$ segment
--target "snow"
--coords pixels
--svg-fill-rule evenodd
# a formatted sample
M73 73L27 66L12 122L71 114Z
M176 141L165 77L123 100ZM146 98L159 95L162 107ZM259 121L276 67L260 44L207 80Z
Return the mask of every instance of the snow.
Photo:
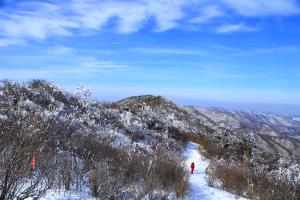
M199 145L195 143L191 142L189 142L186 149L184 153L187 158L186 162L186 166L190 171L190 166L193 161L195 164L195 169L194 174L191 174L189 181L190 186L190 190L185 198L185 200L200 200L198 199L205 200L235 200L237 199L242 200L246 198L236 198L236 196L235 195L225 191L218 188L215 188L208 186L207 176L205 172L207 167L209 166L209 161L204 158L199 152L198 149Z
M46 196L45 196L40 199L45 200L79 200L84 199L93 200L96 198L92 198L89 193L85 191L86 192L68 191L58 189L56 190L51 190L47 192Z
M7 116L0 114L0 121L3 121L8 119Z
M300 117L294 117L293 120L296 121L300 122Z
M121 119L125 127L129 129L139 131L137 130L141 131L143 130L143 126L141 122L137 119L135 117L131 112L125 112L121 114L120 115Z

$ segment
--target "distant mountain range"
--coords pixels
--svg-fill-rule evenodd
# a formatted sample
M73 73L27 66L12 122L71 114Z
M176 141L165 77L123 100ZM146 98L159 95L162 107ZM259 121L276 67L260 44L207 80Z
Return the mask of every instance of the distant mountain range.
M268 114L259 112L247 112L231 111L219 108L203 108L195 106L187 106L186 109L191 113L195 115L206 125L210 127L222 127L231 130L233 133L238 135L246 132L254 135L256 142L259 147L271 152L280 154L287 157L292 157L296 159L296 160L300 160L300 117L293 117L281 116L272 114Z
M247 131L259 134L263 134L273 136L300 136L300 117L295 117L281 116L272 114L268 114L259 112L251 112L233 111L227 110L220 108L203 108L195 106L187 106L186 109L193 113L207 125L215 127L216 126L227 128L235 132Z

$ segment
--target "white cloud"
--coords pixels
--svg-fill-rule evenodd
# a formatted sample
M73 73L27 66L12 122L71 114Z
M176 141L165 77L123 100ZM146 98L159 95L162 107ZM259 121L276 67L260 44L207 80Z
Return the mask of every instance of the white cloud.
M192 4L193 0L154 0L152 1L145 1L143 2L147 2L147 7L149 7L149 11L152 17L156 19L157 25L156 31L165 31L174 28L178 26L178 20L184 18L185 14L183 10L184 7Z
M291 15L299 13L300 9L299 8L299 2L298 4L296 0L225 0L226 3L240 14L246 16L259 16L280 15Z
M93 0L89 1L85 1L73 0L72 7L75 12L79 14L79 19L83 27L90 28L98 30L104 27L110 18L114 17L118 19L117 26L117 30L122 33L127 33L134 32L140 30L148 19L154 19L156 26L154 29L157 31L165 31L173 28L177 26L177 20L182 19L184 16L183 7L189 5L194 0L155 0L149 1L145 0L127 1L106 1L104 0L100 2Z
M74 0L71 5L72 5L72 11L78 15L78 22L82 28L88 29L101 30L107 23L110 19L115 18L117 19L117 30L121 33L127 33L134 32L138 30L142 27L142 24L147 17L145 7L143 4L139 4L134 2L107 1L80 1Z
M112 29L119 33L127 34L139 31L145 27L150 27L151 31L162 32L192 24L196 25L212 23L213 19L219 19L224 24L228 18L238 15L249 16L291 15L300 13L299 5L293 0L223 0L219 1L197 0L125 0L77 0L55 1L57 0L43 1L30 0L26 1L13 1L7 4L15 4L11 7L7 5L0 10L0 46L6 46L19 43L20 41L37 40L43 40L53 36L73 36L75 33L86 34L96 33L104 29ZM220 32L229 32L241 30L246 31L250 31L254 29L241 23L240 24L230 25L219 27Z
M82 29L99 31L105 27L111 19L116 20L116 30L120 33L130 33L138 31L143 28L146 20L153 19L155 23L154 31L166 31L178 26L178 21L184 17L183 7L190 4L193 0L154 0L150 1L144 0L127 1L107 0L98 1L96 0L70 0L57 3L51 3L31 1L24 3L17 3L14 9L10 8L4 9L0 12L0 37L11 38L22 38L45 39L50 36L68 36L72 35L74 29Z
M203 7L203 8L200 13L200 15L194 18L193 18L189 21L190 23L201 24L211 22L209 21L215 18L218 18L226 16L226 15L222 9L221 10L220 6L214 5L208 5L210 6Z
M47 3L33 3L29 2L29 6L22 4L20 4L17 10L9 10L0 12L1 19L0 20L0 34L10 38L22 38L27 37L31 38L44 39L52 35L56 35L67 36L72 34L71 28L77 28L80 26L76 23L69 19L61 13L62 9L60 6Z
M252 27L251 27L242 23L237 23L239 24L229 24L223 25L217 28L216 31L216 32L220 33L224 33L239 32L249 32L256 31L259 29Z

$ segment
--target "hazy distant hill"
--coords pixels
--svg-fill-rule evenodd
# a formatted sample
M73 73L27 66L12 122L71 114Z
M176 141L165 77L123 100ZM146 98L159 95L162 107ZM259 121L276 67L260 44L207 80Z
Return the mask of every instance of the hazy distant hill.
M213 127L223 127L231 130L232 132L237 134L246 132L255 134L257 145L273 152L278 152L288 157L293 157L294 155L297 160L300 160L300 122L299 117L294 117L280 116L272 114L268 114L256 112L247 112L231 111L219 108L203 108L195 106L187 106L186 109L195 115L208 126Z

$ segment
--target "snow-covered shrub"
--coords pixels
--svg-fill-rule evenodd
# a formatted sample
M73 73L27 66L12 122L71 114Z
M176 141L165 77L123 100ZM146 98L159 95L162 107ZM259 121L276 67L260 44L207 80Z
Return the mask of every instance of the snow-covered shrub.
M181 131L185 131L195 133L201 133L205 134L212 130L208 127L207 127L196 118L196 116L192 115L183 108L164 98L160 96L143 95L145 96L138 96L130 97L126 99L116 102L117 106L124 108L128 110L136 116L138 116L143 123L146 128L162 133L166 132L170 127L174 127Z
M162 149L157 149L154 155L154 158L151 159L151 164L148 171L148 182L147 180L148 187L159 186L163 188L167 189L167 191L175 191L177 197L182 198L188 190L188 179L189 175L185 169L185 166L181 159L173 155L169 155L165 153Z
M276 170L268 172L264 166L256 165L254 166L250 164L246 163L241 163L236 161L214 160L210 164L208 173L210 177L210 179L220 181L222 184L222 188L233 193L240 196L245 196L251 199L268 199L283 200L281 199L294 200L299 199L300 195L300 181L296 178L299 177L299 169L293 168L293 167L288 170ZM289 171L289 174L286 172Z
M81 85L77 85L79 86L75 89L74 94L86 100L88 100L89 99L91 94L90 90L87 86L80 84Z
M116 149L106 145L105 143L98 141L94 138L85 143L84 147L88 153L87 161L85 161L88 169L91 169L90 179L89 183L93 183L89 186L94 192L92 193L99 195L103 195L108 188L114 188L115 191L109 190L110 193L105 195L113 195L116 197L122 194L122 191L126 190L128 195L134 195L140 198L143 196L148 194L155 190L160 189L167 191L175 191L179 196L183 196L187 185L186 173L181 161L165 154L163 151L156 151L151 154L147 154L137 149L133 151ZM103 177L107 176L111 178L107 183L109 185L105 185L105 182L99 182L98 176ZM140 187L138 192L131 189L135 185ZM80 141L85 141L82 137ZM114 181L115 178L117 182Z
M182 123L177 123L176 114L172 114L172 118L164 119L168 112L157 115L157 111L146 105L142 115L136 115L128 109L124 109L116 103L111 105L103 105L99 102L91 101L87 92L75 95L62 90L50 83L38 79L27 83L19 83L11 81L3 81L0 86L0 182L0 199L29 198L38 198L45 194L49 188L52 192L56 190L85 192L90 196L96 196L102 199L135 199L152 198L161 199L171 193L181 198L187 189L187 177L186 172L182 164L183 160L179 155L182 146L168 133L168 129L174 125L181 127ZM30 170L30 163L34 152L37 157L35 173ZM166 100L157 97L152 106L157 106ZM10 177L10 186L8 189L5 179L6 175ZM175 113L176 106L172 104L170 110ZM155 109L163 110L161 106ZM149 125L154 127L149 129Z

